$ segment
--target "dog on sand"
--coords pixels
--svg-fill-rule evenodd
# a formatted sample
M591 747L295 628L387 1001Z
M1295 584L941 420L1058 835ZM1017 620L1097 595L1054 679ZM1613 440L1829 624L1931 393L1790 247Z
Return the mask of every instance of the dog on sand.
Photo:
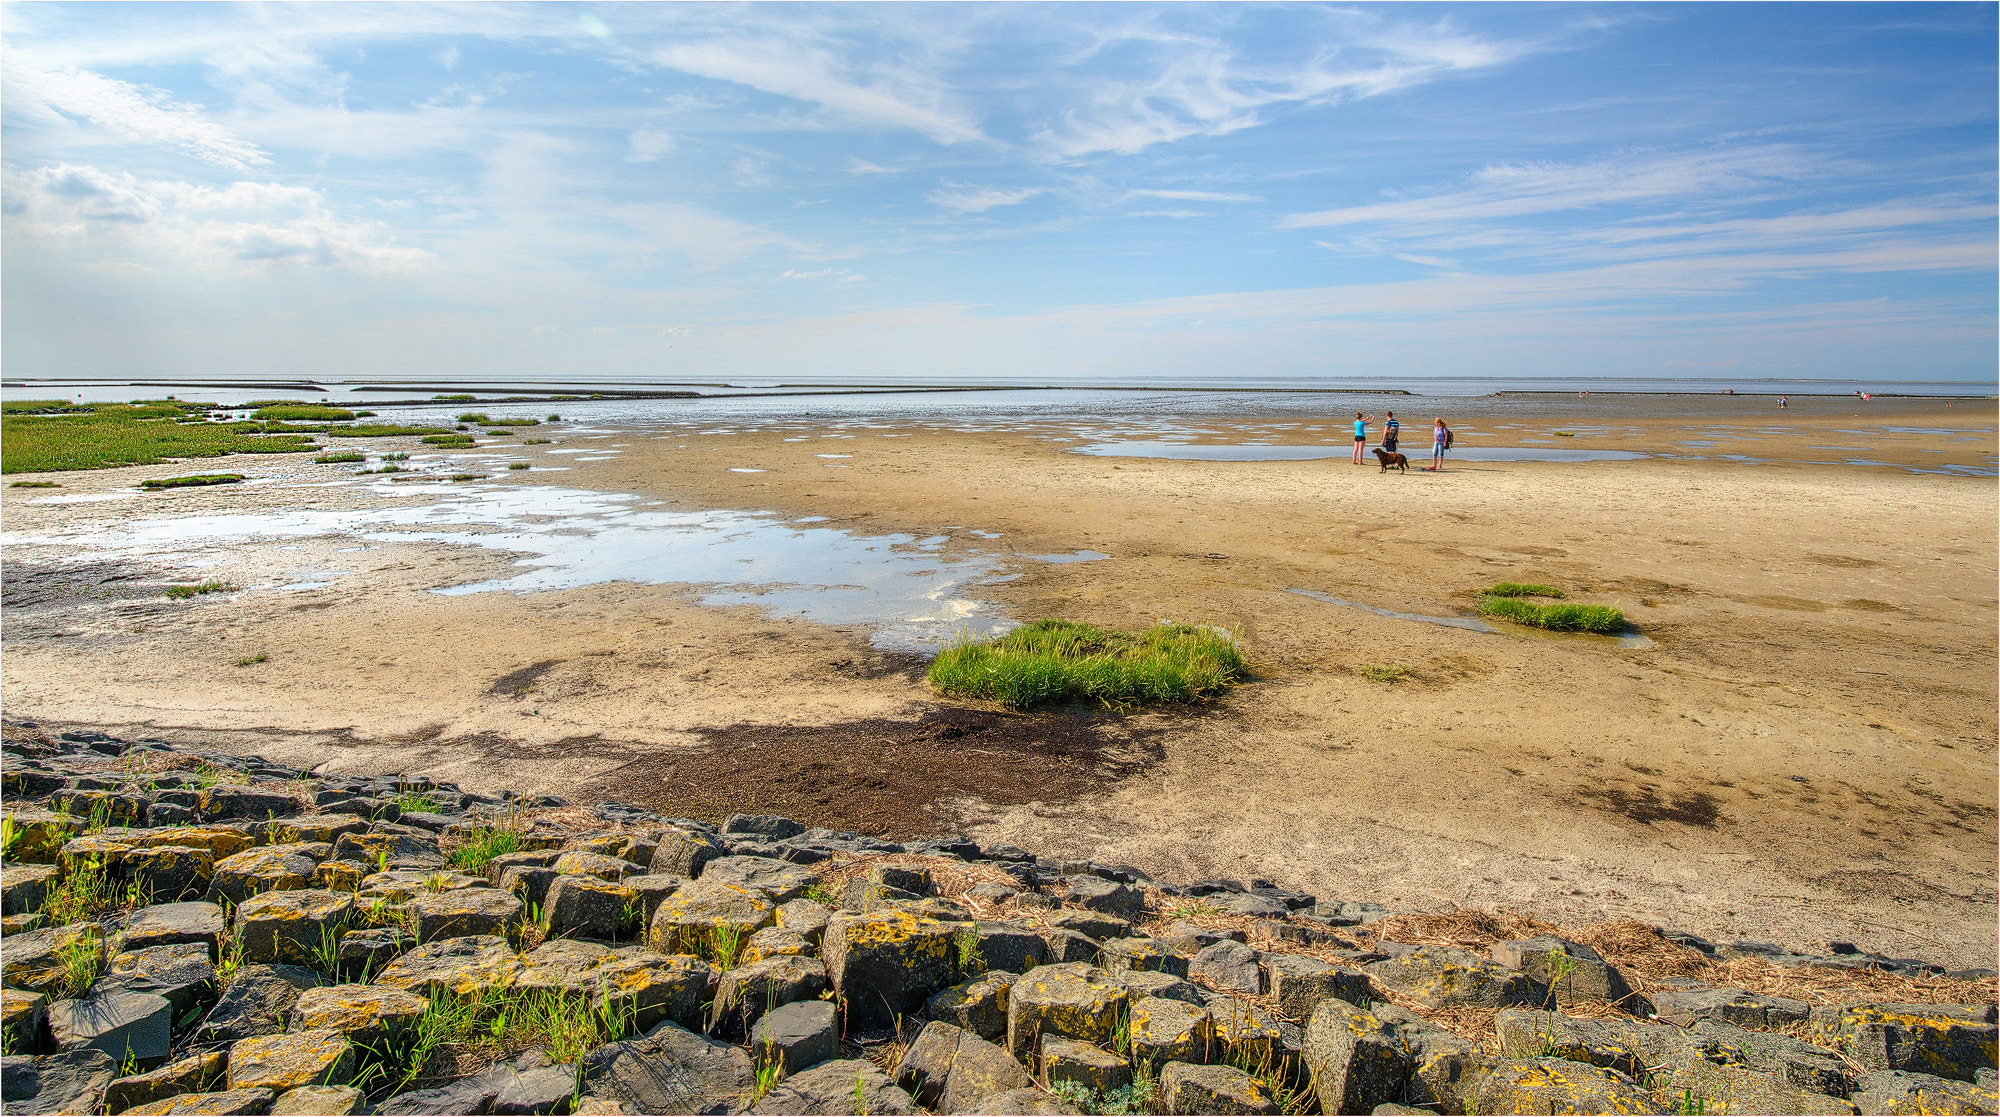
M1379 447L1373 450L1381 465L1381 471L1386 473L1387 469L1393 466L1401 472L1407 472L1408 459L1406 455L1402 453L1388 450Z

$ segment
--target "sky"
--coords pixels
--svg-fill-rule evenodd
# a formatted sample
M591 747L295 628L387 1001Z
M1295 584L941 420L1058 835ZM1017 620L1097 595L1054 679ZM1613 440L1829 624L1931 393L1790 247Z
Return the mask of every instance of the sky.
M0 5L0 348L9 377L862 379L1152 383L1184 378L1274 380L1510 376L1996 379L1996 4L1057 4L9 4Z

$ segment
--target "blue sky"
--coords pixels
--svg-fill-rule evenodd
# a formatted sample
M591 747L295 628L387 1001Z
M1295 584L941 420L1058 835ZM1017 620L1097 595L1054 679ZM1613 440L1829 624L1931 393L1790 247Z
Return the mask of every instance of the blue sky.
M1996 5L841 5L9 4L3 6L4 350L10 376L657 376L662 378L1007 377L1141 381L1156 377L1775 376L1993 380L1996 354Z

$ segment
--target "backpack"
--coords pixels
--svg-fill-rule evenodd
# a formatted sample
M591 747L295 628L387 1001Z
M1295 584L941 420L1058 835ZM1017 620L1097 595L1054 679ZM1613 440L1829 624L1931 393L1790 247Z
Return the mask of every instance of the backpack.
M1445 445L1446 449L1450 449L1453 444L1455 436L1455 432L1447 427L1446 434Z

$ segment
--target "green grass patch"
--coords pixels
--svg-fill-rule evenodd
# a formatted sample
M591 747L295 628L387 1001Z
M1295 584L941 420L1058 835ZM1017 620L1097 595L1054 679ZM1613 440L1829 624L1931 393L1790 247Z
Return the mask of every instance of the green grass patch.
M263 407L253 412L251 419L260 420L348 421L356 418L356 414L351 410L316 404L287 404Z
M1396 664L1364 664L1358 671L1365 678L1374 681L1392 684L1400 680L1411 678L1414 674L1407 666Z
M530 463L524 462L515 462L508 465L509 471L520 471L530 469Z
M346 438L359 438L442 435L448 433L442 428L431 426L418 426L376 423L329 428L321 432L331 437Z
M67 400L25 400L0 403L0 414L62 414L90 411L94 405L77 404Z
M1214 695L1244 676L1248 665L1229 634L1207 626L1162 624L1140 634L1046 618L985 643L963 641L942 651L929 669L930 684L943 693L994 700L1016 708L1088 699L1114 706L1155 701L1193 702Z
M320 455L315 457L313 461L318 464L333 464L361 462L366 460L366 455L359 451L351 450L343 450Z
M466 473L452 474L449 479L453 482L466 482L484 479L485 475L481 474Z
M1566 595L1557 588L1541 584L1529 584L1510 582L1499 582L1481 592L1486 595L1504 597L1538 597L1561 598Z
M446 448L469 448L477 444L471 435L455 434L437 434L425 437L421 440L425 444Z
M523 439L522 445L538 445L551 443L552 439L542 438Z
M48 488L61 487L58 483L46 481L18 481L13 483L8 487L17 488Z
M226 473L224 474L204 474L165 478L146 479L139 484L143 489L158 490L183 487L196 487L240 483L245 479L243 474Z
M491 421L484 412L467 412L456 415L456 421L462 423L487 423Z
M470 394L439 394L432 397L434 401L456 402L463 401L474 401L477 399L476 395Z
M490 437L501 436L511 436L516 432L506 429L488 429L481 432Z
M1550 631L1569 632L1609 633L1623 629L1627 623L1619 609L1608 606L1565 603L1539 605L1513 597L1489 596L1480 600L1479 609L1480 614Z
M14 401L0 418L0 473L46 472L153 464L171 458L206 458L241 453L285 453L317 450L310 430L251 422L217 423L203 421L204 407L176 404L133 405L112 403L47 406L48 401ZM18 407L14 404L37 404L41 407Z
M166 589L166 596L171 599L185 599L215 593L231 592L239 588L227 581L212 580L194 584L171 585Z
M266 662L269 658L267 653L260 652L252 656L243 658L236 661L235 665L239 667L246 667Z
M1573 438L1578 436L1572 432L1562 431L1555 431L1551 433L1558 437L1568 437Z

